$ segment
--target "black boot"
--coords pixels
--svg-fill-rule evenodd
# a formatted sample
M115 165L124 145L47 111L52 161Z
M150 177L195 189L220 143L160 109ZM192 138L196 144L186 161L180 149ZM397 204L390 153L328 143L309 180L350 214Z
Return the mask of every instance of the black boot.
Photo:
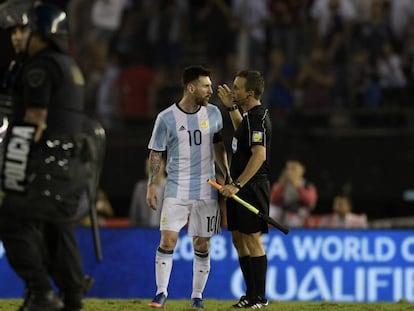
M95 279L92 277L86 274L83 277L82 293L83 295L87 295L89 293L93 286L95 282ZM61 291L59 295L59 296L62 301L64 300L64 295Z
M82 311L82 298L83 296L82 291L78 290L70 290L72 291L65 292L64 295L64 311Z
M30 290L26 290L25 298L23 304L19 309L19 311L58 311L63 309L63 304L61 300L57 296L53 290L41 291Z
M90 276L85 274L83 278L83 295L86 295L92 288L95 282L95 280L94 278Z

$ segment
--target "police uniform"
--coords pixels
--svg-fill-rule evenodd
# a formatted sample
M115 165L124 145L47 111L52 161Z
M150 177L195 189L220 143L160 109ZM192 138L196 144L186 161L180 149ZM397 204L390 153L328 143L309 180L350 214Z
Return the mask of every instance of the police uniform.
M24 280L28 291L37 294L50 293L49 273L64 296L65 310L81 310L82 305L83 277L80 254L73 226L80 198L84 192L91 173L88 151L87 141L82 133L84 101L84 82L80 70L70 58L54 48L46 48L28 58L24 65L21 81L23 96L22 101L17 103L12 123L9 127L4 154L2 187L5 194L0 211L0 236L3 242L9 262L18 275ZM38 142L33 141L35 127L23 122L24 112L30 108L47 109L47 126ZM33 310L28 307L23 306L21 310ZM52 311L57 306L49 304Z
M15 96L20 93L17 90L18 87L17 82L20 75L22 69L23 61L24 56L22 54L18 54L10 63L7 70L4 75L2 82L1 89L2 89L2 93L11 95L13 93L14 97Z
M234 134L232 145L233 153L230 169L233 180L236 180L241 174L245 168L251 156L251 148L255 145L260 145L266 147L266 160L255 174L240 190L237 195L254 206L265 215L269 215L269 204L270 182L268 178L269 170L270 148L272 125L268 113L268 109L262 105L258 105L243 114L243 118L242 122ZM268 233L268 225L263 219L254 216L251 211L244 207L234 200L227 200L227 213L228 229L232 231L236 230L248 234L260 231L264 233Z

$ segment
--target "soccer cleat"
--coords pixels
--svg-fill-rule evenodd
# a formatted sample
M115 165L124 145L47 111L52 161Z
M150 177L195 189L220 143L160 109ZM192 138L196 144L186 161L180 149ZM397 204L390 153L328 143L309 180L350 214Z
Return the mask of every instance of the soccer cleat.
M195 309L203 309L204 307L203 303L201 298L192 298L191 301L191 307Z
M247 308L258 309L267 307L269 303L267 299L264 298L259 296L248 306L247 307Z
M240 297L239 301L235 304L232 305L233 308L248 308L249 306L249 301L247 297L247 296L244 295Z
M261 296L259 296L258 295L257 300L256 302L262 305L262 307L264 307L268 306L269 302L267 299Z
M148 305L154 308L162 308L164 307L166 303L167 297L164 293L158 293L154 298Z
M254 303L250 305L246 308L256 309L258 309L262 308L262 305L260 303Z

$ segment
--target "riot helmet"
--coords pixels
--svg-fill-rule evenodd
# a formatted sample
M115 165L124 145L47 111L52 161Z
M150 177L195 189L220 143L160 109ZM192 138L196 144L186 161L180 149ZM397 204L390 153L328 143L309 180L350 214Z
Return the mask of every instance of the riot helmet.
M27 13L32 6L33 2L29 0L10 0L0 5L0 28L4 29L9 30L15 27L23 27L28 25L29 19Z
M55 48L63 52L66 52L68 48L68 25L67 16L65 12L56 6L51 4L47 4L40 2L35 2L35 3L28 13L29 26L31 29L32 34L38 34L51 44Z

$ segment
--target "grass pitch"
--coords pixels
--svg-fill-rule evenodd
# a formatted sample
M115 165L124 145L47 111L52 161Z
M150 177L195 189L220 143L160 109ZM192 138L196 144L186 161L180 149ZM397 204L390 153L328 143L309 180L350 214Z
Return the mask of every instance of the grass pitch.
M402 301L397 303L341 303L319 302L270 302L268 307L264 310L275 311L414 311L414 304ZM131 299L127 300L115 299L84 299L84 311L126 311L155 310L147 306L150 300L142 299ZM225 310L236 310L230 307L235 301L217 300L212 300L206 299L204 303L206 311ZM173 311L184 310L184 311L191 310L189 300L168 300L165 309ZM0 300L0 311L16 311L23 300L17 299Z

